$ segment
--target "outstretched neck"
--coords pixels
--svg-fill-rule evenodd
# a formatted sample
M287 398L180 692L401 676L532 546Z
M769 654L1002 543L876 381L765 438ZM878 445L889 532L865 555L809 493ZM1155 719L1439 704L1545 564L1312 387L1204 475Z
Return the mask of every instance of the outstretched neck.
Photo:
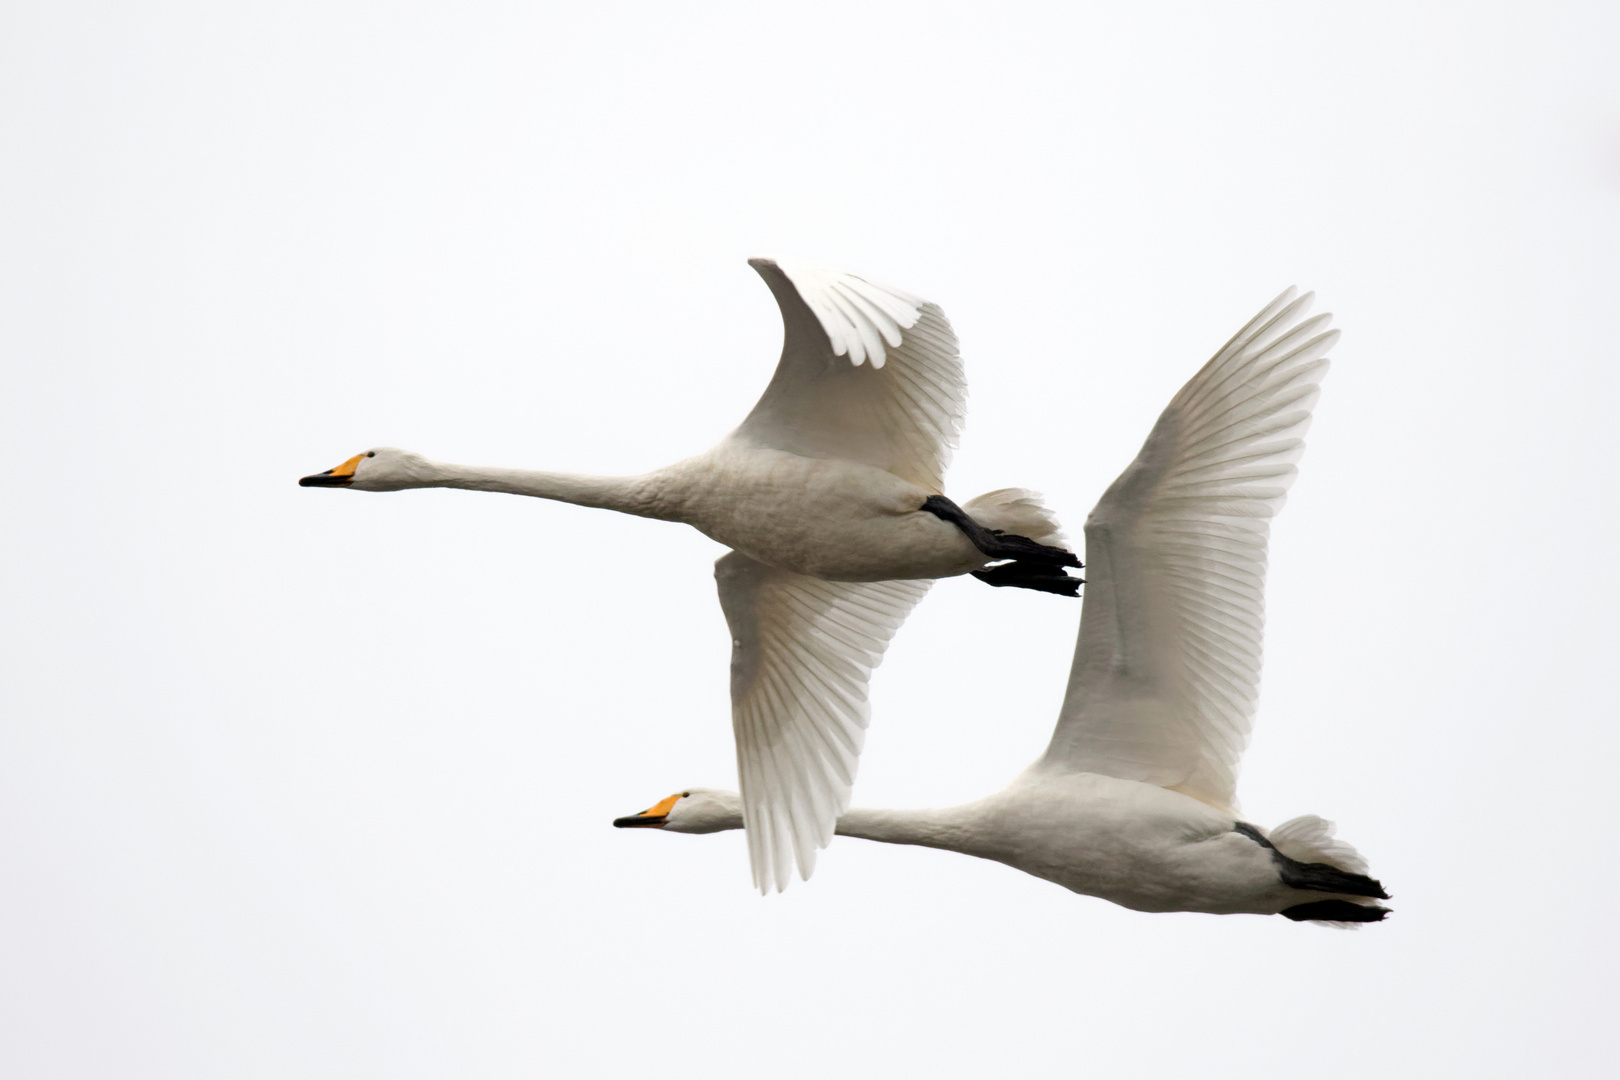
M615 477L490 467L476 467L436 463L430 486L497 492L541 498L589 507L608 509L644 517L665 518L671 516L660 498L659 488L652 476Z
M886 843L931 847L959 851L971 851L971 823L959 808L940 810L886 810L851 808L838 819L835 830L837 834Z

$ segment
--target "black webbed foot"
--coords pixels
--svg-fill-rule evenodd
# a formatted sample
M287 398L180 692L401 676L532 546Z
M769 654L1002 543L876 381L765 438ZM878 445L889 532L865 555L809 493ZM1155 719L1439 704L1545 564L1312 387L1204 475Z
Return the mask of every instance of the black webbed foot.
M952 501L940 494L928 497L920 508L958 527L985 556L992 559L1008 559L1051 566L1082 567L1081 562L1073 553L1061 548L1041 544L1026 537L987 528L975 520Z
M1016 534L1006 533L999 530L986 530L993 539L995 550L985 550L984 546L977 545L987 556L1055 566L1080 568L1084 565L1073 553L1061 548L1045 545Z
M994 587L1018 587L1078 598L1083 579L1069 576L1062 568L1034 563L1014 561L997 565L984 570L971 572L974 577Z
M1281 913L1284 917L1294 921L1316 920L1359 923L1383 921L1390 912L1387 908L1375 905L1361 905L1338 899L1332 899L1301 904L1284 909Z

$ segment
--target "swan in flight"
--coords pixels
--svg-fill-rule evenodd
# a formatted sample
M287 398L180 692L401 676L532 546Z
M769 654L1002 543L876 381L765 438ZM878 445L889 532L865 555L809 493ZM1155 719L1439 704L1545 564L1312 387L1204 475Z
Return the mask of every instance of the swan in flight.
M719 596L733 638L732 695L739 778L756 884L785 888L794 862L806 879L848 801L868 718L867 683L895 631L936 578L972 574L988 583L1076 596L1081 582L1062 569L1081 565L1063 543L1057 524L1033 492L1004 488L958 506L943 495L942 477L964 417L965 383L955 336L940 307L903 292L805 261L749 260L774 294L784 322L784 348L772 380L745 421L710 451L643 476L608 477L443 464L403 450L377 447L299 482L302 486L374 491L445 487L526 495L688 524L733 550L715 564Z
M836 833L885 842L941 848L997 861L1076 891L1141 911L1282 914L1290 919L1345 924L1380 921L1388 910L1371 901L1388 897L1353 847L1334 838L1332 824L1313 816L1296 818L1268 832L1240 819L1235 794L1237 766L1248 738L1258 690L1269 520L1285 501L1337 331L1326 331L1329 315L1305 318L1311 298L1287 291L1246 326L1172 399L1135 460L1104 494L1086 522L1087 585L1074 661L1056 730L1044 756L999 794L944 810L849 810L837 821ZM614 825L699 834L743 827L745 815L735 793L690 788Z

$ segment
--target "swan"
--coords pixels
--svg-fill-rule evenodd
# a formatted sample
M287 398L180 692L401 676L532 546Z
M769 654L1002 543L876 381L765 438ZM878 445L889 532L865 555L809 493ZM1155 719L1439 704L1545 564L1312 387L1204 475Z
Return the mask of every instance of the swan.
M732 549L715 564L719 598L733 638L733 720L743 805L756 883L785 888L793 865L807 879L849 798L868 719L867 683L899 625L935 579L970 573L989 584L1076 596L1081 582L1063 569L1080 566L1037 494L1021 489L996 490L959 506L943 495L942 477L964 416L965 383L955 336L940 307L899 290L807 261L752 259L779 306L784 325L783 353L765 393L739 427L709 451L643 476L609 477L445 464L396 448L378 447L298 482L303 486L375 491L444 487L525 495L687 524Z
M1072 890L1140 911L1281 914L1290 919L1345 925L1381 921L1389 910L1372 901L1389 898L1360 855L1319 816L1297 817L1268 832L1240 818L1235 795L1236 770L1251 727L1260 673L1264 583L1269 526L1290 488L1336 331L1327 331L1328 314L1305 319L1312 298L1288 290L1254 318L1185 385L1160 417L1135 460L1106 491L1086 522L1087 584L1076 651L1056 730L1043 756L998 794L940 811L849 809L836 823L835 833L883 842L941 848L1003 863ZM735 793L692 787L613 824L701 834L744 827L746 817Z

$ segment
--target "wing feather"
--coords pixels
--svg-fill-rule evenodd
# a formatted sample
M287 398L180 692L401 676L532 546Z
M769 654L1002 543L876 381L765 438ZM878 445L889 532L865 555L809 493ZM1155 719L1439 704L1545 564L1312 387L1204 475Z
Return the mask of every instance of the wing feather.
M1326 331L1330 316L1306 317L1311 299L1286 291L1251 320L1174 397L1131 466L1109 488L1086 522L1087 589L1069 689L1043 767L1093 772L1157 784L1235 811L1236 772L1251 729L1261 670L1265 575L1270 521L1286 500L1337 331Z
M787 887L795 864L804 879L812 874L817 850L830 841L837 817L847 808L868 719L867 689L869 678L898 627L931 585L930 581L832 582L773 569L733 551L716 562L716 575L721 603L733 638L732 703L744 819L755 883L763 892Z
M784 322L784 347L777 369L762 398L731 437L755 445L821 458L842 458L874 465L937 493L964 420L966 385L955 336L940 308L902 291L809 262L750 260L776 297Z

